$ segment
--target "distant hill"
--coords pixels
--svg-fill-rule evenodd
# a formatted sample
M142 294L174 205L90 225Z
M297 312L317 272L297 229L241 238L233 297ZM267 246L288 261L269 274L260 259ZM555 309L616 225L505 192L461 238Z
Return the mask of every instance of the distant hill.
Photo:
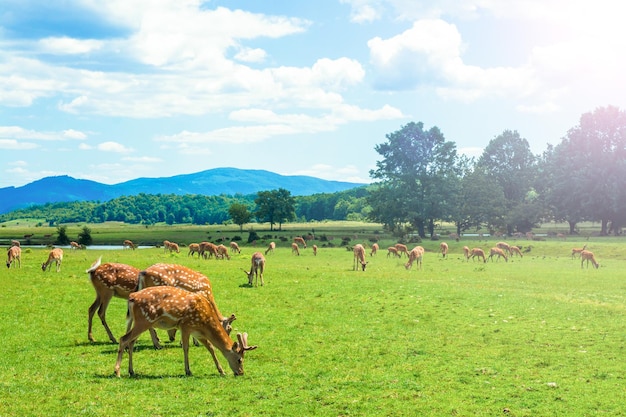
M285 176L263 170L244 170L232 168L217 168L196 173L159 178L140 178L113 185L108 185L88 180L75 179L69 176L46 177L23 186L0 188L0 214L35 205L58 202L83 201L99 201L104 202L118 197L143 193L148 194L169 194L184 195L189 194L212 195L232 195L239 194L246 195L282 188L290 191L293 196L302 196L323 193L333 193L366 185L361 183L330 181L308 176Z

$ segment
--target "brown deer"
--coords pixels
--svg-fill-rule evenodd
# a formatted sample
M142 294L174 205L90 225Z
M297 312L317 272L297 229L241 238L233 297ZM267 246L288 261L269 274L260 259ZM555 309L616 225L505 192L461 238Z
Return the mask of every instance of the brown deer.
M581 248L572 248L572 251L571 256L573 260L576 255L581 256L581 253L586 250L587 246L586 244Z
M56 272L59 272L60 270L61 265L63 257L63 250L59 248L53 248L49 253L48 258L46 262L42 263L42 270L45 271L53 262L56 263Z
M378 243L373 243L371 249L370 257L371 256L377 255L376 254L379 249L379 247Z
M70 244L70 249L75 250L80 249L80 245L76 242L75 241L71 241Z
M496 247L501 249L504 251L508 252L509 254L511 253L511 249L509 244L505 242L501 241L501 242L496 243Z
M318 247L315 243L312 247L314 256L316 256L318 251Z
M292 254L300 255L299 248L298 244L294 242L292 244Z
M20 269L21 267L21 247L19 246L11 246L7 251L7 260L6 264L7 268L10 268L12 264L15 265L16 263Z
M99 257L97 261L92 264L90 268L86 270L96 293L96 297L93 303L89 308L88 313L88 341L95 342L92 332L92 327L93 317L96 311L109 338L112 343L118 343L116 339L113 335L106 321L106 312L110 302L113 297L121 298L127 300L130 293L137 289L139 269L129 265L118 263L109 263L101 264L102 257ZM152 330L150 331L153 344L156 349L160 349L161 345L155 332Z
M584 249L581 253L581 268L583 268L583 264L586 260L587 262L587 269L588 267L590 260L594 268L598 269L600 265L599 264L596 260L595 256L594 256L593 252L585 250Z
M189 253L188 251L188 256L190 256L190 254L193 258L194 253L198 253L198 255L199 259L201 255L200 244L196 243L192 243L188 245Z
M213 256L217 259L218 254L217 251L217 245L214 244L210 242L209 242L204 241L199 244L200 246L200 253L201 257L205 259L209 258Z
M301 245L302 245L306 250L307 246L306 242L304 238L300 236L294 238L294 243Z
M251 268L249 272L244 270L248 278L248 282L250 286L253 286L253 281L256 279L254 286L257 286L259 277L260 275L261 286L265 285L264 284L263 276L265 265L265 258L261 252L255 252L251 258Z
M362 244L358 244L353 247L354 259L353 270L357 270L358 272L359 264L363 272L364 270L365 272L368 262L365 261L365 249Z
M411 250L408 255L408 261L405 265L406 270L411 269L413 262L417 261L417 266L418 264L419 269L422 269L422 260L425 249L421 246L417 246Z
M509 249L510 255L513 258L516 254L523 258L523 255L521 251L520 247L512 245L511 245Z
M265 250L265 255L267 255L269 253L273 253L276 246L275 242L270 242L270 243L266 251Z
M466 261L470 261L469 260L471 253L471 252L468 246L464 246L463 248L464 254Z
M493 256L498 256L497 260L499 261L500 257L504 258L506 262L508 262L508 258L506 254L503 249L496 247L494 247L490 249L490 254L488 258L489 260L493 261Z
M226 258L229 260L230 260L230 256L228 252L228 248L225 245L221 244L217 246L217 253L219 258L221 259Z
M128 248L134 250L136 249L136 245L130 240L124 240L123 245L122 244L123 248L124 249Z
M445 242L441 242L440 245L440 250L442 254L442 257L445 258L447 254L449 248L447 243Z
M403 244L398 243L394 245L397 250L398 256L402 258L402 254L406 254L408 259L409 255L409 252L407 246Z
M236 242L232 241L231 240L230 245L229 243L231 252L240 254L241 252L241 250L239 246Z
M180 329L184 356L185 373L188 377L192 375L189 365L188 353L189 349L189 337L192 336L201 342L211 354L219 373L224 376L224 371L219 362L215 353L214 346L222 352L235 376L244 374L243 363L245 351L254 350L258 346L248 346L246 333L237 333L238 342L234 342L225 330L219 323L221 315L210 301L199 293L193 293L174 287L165 286L148 288L130 294L128 304L128 322L132 326L120 340L115 368L115 373L119 378L122 358L125 351L128 350L129 362L128 374L134 376L133 361L133 346L140 334L149 329L159 328L167 330Z
M161 286L168 286L180 288L190 292L198 293L206 297L218 313L220 317L220 321L225 329L229 334L232 329L231 324L236 318L234 314L229 317L223 316L219 311L215 302L210 281L206 276L185 266L174 264L157 263L139 272L137 289L140 290L148 287ZM170 332L170 340L173 340L173 334Z
M398 254L398 251L396 247L394 246L390 247L388 247L388 251L387 255L388 259L392 254L393 256L394 257L400 257L402 256Z
M484 263L486 263L486 258L484 250L483 250L480 248L473 248L471 251L471 257L474 261L475 256L476 257L482 258Z

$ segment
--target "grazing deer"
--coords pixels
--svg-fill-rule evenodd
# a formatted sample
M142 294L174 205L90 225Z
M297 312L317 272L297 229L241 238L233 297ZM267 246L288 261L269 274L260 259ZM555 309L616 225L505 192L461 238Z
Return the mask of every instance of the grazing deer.
M254 286L258 286L258 280L260 275L261 286L265 285L264 284L263 276L265 265L265 258L261 252L255 252L251 258L251 267L250 272L244 270L248 278L248 282L250 286L253 286L253 280L256 279Z
M216 259L218 255L217 250L217 245L213 244L214 243L204 241L200 243L200 255L205 259L215 256Z
M180 249L178 244L173 242L169 242L168 249L170 254L171 253L173 252L180 253Z
M270 242L270 243L266 251L265 250L265 255L267 255L269 253L273 253L276 246L275 242Z
M368 262L365 261L365 249L362 244L358 244L353 247L354 259L353 270L357 270L358 272L359 263L362 270L363 271L365 271L367 266Z
M397 250L398 256L402 258L402 254L406 254L408 259L409 255L409 254L407 246L403 244L398 243L394 245Z
M493 256L497 255L498 256L497 260L499 261L500 257L504 258L506 262L508 262L508 258L506 254L503 249L496 247L494 247L490 249L490 251L489 260L493 261Z
M422 269L422 260L425 249L421 246L416 246L416 247L412 249L408 255L408 261L405 265L406 270L411 269L413 262L417 261L417 262L419 269Z
M318 255L317 254L318 249L317 245L314 244L312 247L314 256Z
M517 254L518 255L521 257L523 257L520 247L512 245L511 245L509 249L510 255L512 257Z
M468 246L464 246L463 248L465 259L466 257L466 261L470 261L469 260L471 253L471 252Z
M123 249L129 248L130 249L135 250L137 246L130 240L124 240L123 245Z
M473 248L471 251L471 257L473 261L475 257L477 257L482 258L484 263L486 263L486 258L484 250L483 250L480 248Z
M388 251L387 255L388 259L392 254L395 257L399 257L402 255L399 255L396 247L394 246L390 247L388 247Z
M174 287L152 287L130 294L128 302L128 322L132 326L120 340L115 368L115 373L119 378L122 358L124 351L128 350L129 362L128 375L134 375L133 362L133 346L140 334L149 329L158 328L169 330L180 329L184 356L185 373L188 377L192 375L189 365L188 353L189 349L189 337L192 336L201 342L211 354L219 373L224 376L224 371L219 362L215 353L214 346L222 352L235 376L244 374L243 363L245 351L254 350L258 346L247 346L247 334L237 333L238 342L233 342L229 335L219 323L221 315L210 301L199 293L193 293Z
M302 245L306 250L307 246L305 239L302 237L299 236L294 238L294 243Z
M165 240L163 241L164 253L166 253L169 249L169 245L170 247L171 242L167 240Z
M448 250L448 244L445 242L441 242L440 245L440 250L442 254L442 257L445 258L447 254Z
M118 263L109 263L101 264L101 256L86 271L89 275L92 284L96 293L96 297L93 303L89 308L88 313L88 341L95 342L92 332L92 327L93 317L96 311L109 338L112 343L118 343L116 339L113 335L106 321L106 312L111 299L115 297L127 300L130 293L137 289L139 269L129 265ZM154 330L150 331L153 344L156 349L160 349L161 346Z
M371 249L370 257L371 256L377 255L376 254L379 249L379 245L377 243L373 243Z
M573 260L576 255L581 256L581 253L586 250L587 246L587 244L586 244L581 248L573 248L572 251L571 256Z
M80 249L80 245L76 242L75 241L71 241L70 244L70 249L74 250L79 249Z
M225 257L229 260L230 260L230 256L228 252L228 248L225 245L221 244L217 246L217 253L219 258L222 259Z
M501 242L496 243L496 247L508 252L510 255L511 251L510 246L508 243L504 242L501 241Z
M56 263L56 272L59 272L60 270L61 265L63 257L63 250L59 248L53 248L49 253L48 258L46 262L42 263L42 270L45 271L49 267L52 262Z
M232 241L230 243L230 248L231 252L240 254L241 252L241 250L239 246L236 242Z
M223 327L229 334L232 329L231 324L236 318L234 314L229 317L223 316L219 311L215 302L210 281L206 276L185 266L173 264L157 263L139 272L137 289L140 290L148 287L161 286L168 286L180 288L190 292L199 293L208 299L218 313ZM173 334L170 334L170 339L173 340Z
M201 254L200 244L196 243L192 243L188 245L189 250L188 255L189 256L191 255L193 258L194 253L198 253L198 257L200 258Z
M583 264L586 260L587 262L587 269L588 267L590 260L594 268L598 269L600 265L599 264L596 260L595 256L594 256L593 252L585 250L584 249L581 253L581 268L583 268Z
M7 260L6 264L7 268L10 268L13 263L14 265L16 260L19 268L21 268L21 247L19 246L11 246L7 251Z
M300 255L299 248L298 244L294 242L292 244L292 254Z

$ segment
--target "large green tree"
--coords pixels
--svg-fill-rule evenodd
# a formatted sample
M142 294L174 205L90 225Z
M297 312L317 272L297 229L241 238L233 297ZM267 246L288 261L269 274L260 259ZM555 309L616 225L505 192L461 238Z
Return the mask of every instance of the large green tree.
M259 192L255 202L257 206L255 214L258 220L262 222L270 222L270 230L273 230L275 224L279 224L280 231L284 222L295 219L295 200L289 191L282 188L275 190Z
M252 215L245 204L239 203L233 203L229 208L229 213L234 223L240 226L240 231L242 231L244 224L248 223L251 219Z
M423 238L426 234L426 228L432 236L436 220L451 220L454 213L455 196L460 189L458 161L455 143L447 141L437 126L425 131L422 123L411 122L395 132L386 135L387 142L378 145L374 148L383 158L376 163L378 169L370 171L370 176L380 181L372 192L369 202L372 208L369 217L386 224L408 222Z
M556 217L566 218L570 223L584 219L601 222L601 234L608 234L612 229L616 234L626 222L626 113L615 106L599 107L595 111L583 114L578 125L568 131L567 135L547 157L547 176L550 187L549 194L546 198L554 209Z
M491 187L500 187L504 195L506 207L505 224L506 232L510 234L516 229L523 232L527 231L540 220L538 216L532 219L524 218L519 218L519 206L523 204L539 204L538 202L528 198L537 174L537 158L532 154L528 141L520 136L516 131L505 130L502 134L491 140L478 160L476 167L487 173L491 180ZM531 213L538 213L541 211L533 209Z

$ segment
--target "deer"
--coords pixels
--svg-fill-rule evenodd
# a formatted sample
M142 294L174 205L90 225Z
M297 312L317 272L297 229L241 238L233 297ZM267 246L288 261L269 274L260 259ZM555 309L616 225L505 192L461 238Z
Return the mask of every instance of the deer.
M165 240L163 241L164 253L166 253L168 251L171 243L169 240Z
M416 246L416 247L412 249L408 255L408 261L405 265L405 269L409 270L412 266L413 262L417 261L417 262L419 269L422 269L422 260L425 249L421 246Z
M440 245L440 250L442 254L442 257L445 258L447 254L448 250L448 244L445 242L441 242Z
M123 249L129 248L130 249L134 250L136 249L136 245L130 240L124 240L122 245Z
M292 244L292 254L300 255L298 243L294 242Z
M219 311L215 302L210 281L206 276L185 266L175 264L157 263L139 272L138 279L137 290L157 286L168 286L180 288L190 292L195 292L200 294L207 298L211 304L215 305L215 309L218 313L223 327L229 334L232 329L231 324L236 318L234 314L229 317L223 316ZM170 340L173 340L173 334L170 334Z
M264 284L263 275L266 261L265 258L261 252L255 252L251 258L251 267L250 271L243 270L246 274L248 278L248 282L250 286L253 286L253 280L254 282L254 286L258 286L259 275L262 287Z
M581 268L583 268L583 264L586 260L587 262L587 269L588 267L590 260L594 268L598 269L600 265L599 264L596 260L595 256L594 256L593 252L585 250L584 249L581 253Z
M10 268L12 264L13 265L17 264L20 269L21 267L21 247L19 246L12 246L8 248L7 253L7 260L6 264L7 268Z
M75 241L71 241L70 244L70 249L75 250L80 249L80 245L76 242Z
M511 253L510 245L507 243L502 241L497 243L496 242L496 247L508 252Z
M387 255L388 259L392 254L395 257L400 257L400 255L399 255L396 247L394 246L390 247L388 247L388 251Z
M464 254L466 261L470 261L469 260L471 253L471 252L468 246L464 246L463 248Z
M48 258L46 262L42 263L42 270L45 271L53 262L56 263L56 272L60 272L60 269L63 257L63 250L59 248L53 248L49 253Z
M180 249L178 244L170 241L167 249L169 250L169 253L176 252L176 253L180 253Z
M511 258L512 257L517 254L518 255L523 258L523 255L521 251L520 247L512 245L511 245L509 250L510 254Z
M11 246L15 246L20 247L21 245L20 241L18 240L11 240Z
M486 259L485 252L480 248L473 248L471 251L471 257L474 261L475 256L476 257L482 258L484 263L486 263Z
M192 243L188 245L189 253L188 251L188 256L190 256L191 254L192 258L195 252L196 254L197 252L199 259L201 255L200 248L200 244L196 243Z
M365 271L367 266L368 262L365 261L365 249L362 244L358 244L353 247L354 261L353 270L358 270L359 263L362 271Z
M498 256L497 260L499 261L500 257L503 257L505 260L505 262L508 262L508 258L506 254L503 249L496 247L494 247L490 249L490 251L489 260L493 261L493 256L497 255Z
M294 238L294 243L301 245L302 245L306 250L307 246L306 242L304 238L300 236L298 236Z
M230 248L231 252L240 254L241 252L241 250L239 246L236 242L231 241L230 244Z
M96 293L96 297L93 303L88 310L88 341L95 342L92 331L93 316L97 310L102 324L111 342L117 344L117 340L113 335L106 321L106 312L110 302L113 297L119 298L127 300L130 294L136 290L138 283L138 274L140 270L132 266L119 263L101 263L102 257L100 256L86 271L90 278L92 284ZM156 349L160 349L161 347L159 340L153 329L150 332L153 344Z
M213 255L217 258L218 255L217 250L217 245L214 244L210 242L209 242L204 241L199 244L200 246L200 255L204 258L206 259L212 257Z
M316 256L317 255L318 247L315 243L312 247L314 256Z
M379 250L379 247L378 243L373 243L371 247L370 257L376 255L378 250Z
M581 256L581 253L586 250L587 246L587 244L586 244L581 248L572 248L572 250L571 257L573 260L576 255Z
M274 250L276 246L275 242L271 241L269 245L266 251L265 250L265 255L267 255L269 253L274 253Z
M130 376L136 375L133 368L133 351L134 343L141 334L147 330L157 328L168 330L180 329L184 356L185 373L188 377L192 375L189 365L189 337L192 336L201 342L211 354L218 371L222 375L226 375L217 358L214 347L220 350L222 354L227 360L235 376L239 376L244 374L243 364L245 351L255 350L258 346L249 346L247 340L247 333L237 333L237 342L233 341L223 327L219 324L220 314L217 310L215 304L199 293L193 293L174 287L160 286L147 288L129 295L127 318L130 326L126 334L121 337L114 371L116 376L120 378L120 371L123 354L127 349L129 363L128 372Z
M402 257L402 254L406 254L408 258L409 256L409 254L407 246L403 244L397 243L395 245L399 257Z
M229 260L230 260L230 256L228 252L228 248L225 245L221 244L217 246L217 254L220 259L226 258Z

